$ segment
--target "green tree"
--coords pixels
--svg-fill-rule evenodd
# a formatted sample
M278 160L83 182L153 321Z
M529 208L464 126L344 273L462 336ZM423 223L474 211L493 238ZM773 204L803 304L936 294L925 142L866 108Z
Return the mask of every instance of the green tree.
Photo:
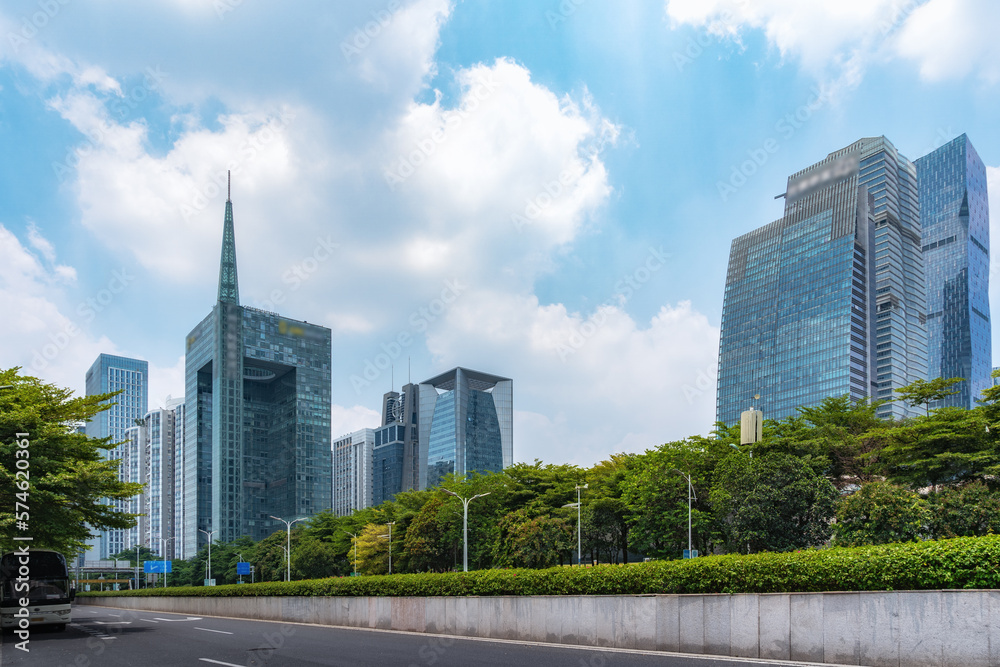
M910 407L916 407L921 405L925 406L925 416L929 415L931 402L939 401L949 395L957 394L958 390L952 389L953 385L962 382L964 378L958 377L952 378L938 378L928 381L919 379L908 385L894 390L900 395L900 399Z
M876 416L876 411L885 401L868 402L863 399L852 399L847 395L825 398L819 405L798 408L798 414L777 422L765 421L765 439L752 449L756 454L781 453L799 457L812 467L814 471L825 476L839 489L875 479L872 464L878 459L866 455L878 448L878 441L870 435L872 430L882 428L885 423Z
M116 461L105 461L104 452L113 448L110 439L92 439L76 431L76 425L109 408L114 394L73 397L72 392L19 373L18 367L0 372L0 409L0 551L13 549L13 536L31 536L33 548L48 548L72 555L84 550L92 530L129 528L135 525L135 516L116 511L102 499L125 500L139 493L142 485L119 482Z
M621 498L600 497L583 506L582 521L583 548L585 553L589 551L599 561L612 563L627 562L627 555L629 531L627 506Z
M928 536L931 514L927 502L917 494L887 482L872 482L863 485L855 492L840 499L836 511L837 519L834 525L834 537L836 544L844 546L856 546L913 541Z
M386 524L379 523L366 525L357 536L357 563L358 573L368 575L387 574L389 569L389 540L383 535L387 535L388 528Z
M501 539L496 546L495 564L499 567L515 567L538 568L550 567L562 562L565 555L575 548L575 532L566 520L546 516L531 516L525 508L510 513L500 520Z
M713 507L722 523L728 550L734 552L787 551L820 545L829 538L837 493L832 484L799 458L785 454L772 454L750 458L742 454L735 453L719 464L710 497Z
M1000 463L1000 449L993 430L989 431L988 413L980 408L971 410L955 407L938 408L929 415L890 425L872 433L884 443L877 452L880 462L878 467L889 480L912 489L944 485L957 485L975 479L984 479L994 476Z
M343 576L346 572L344 559L339 556L333 544L311 536L303 536L294 550L292 560L292 571L294 579L315 579L336 576Z
M441 572L452 568L456 561L457 544L461 537L461 520L454 511L449 512L445 511L449 504L439 494L425 504L420 511L409 523L404 542L404 549L408 558L408 564L412 571L432 571Z
M956 537L977 536L1000 533L1000 494L992 490L982 481L976 481L963 486L950 488L931 496L931 508L933 515L931 522L934 538L941 539Z
M655 557L679 557L688 544L688 484L684 475L691 475L696 500L691 511L692 532L695 548L710 553L719 536L717 523L707 498L717 463L733 453L730 440L695 437L682 441L666 443L637 457L621 481L622 500L626 505L630 527L629 540L633 550Z

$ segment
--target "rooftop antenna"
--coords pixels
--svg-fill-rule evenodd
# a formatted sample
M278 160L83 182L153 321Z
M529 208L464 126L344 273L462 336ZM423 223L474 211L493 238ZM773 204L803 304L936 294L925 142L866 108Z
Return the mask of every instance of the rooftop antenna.
M408 384L412 384L411 371L411 358L412 357L408 356Z
M391 384L390 391L394 391L394 365L391 365Z
M231 171L227 170L227 201L231 201Z

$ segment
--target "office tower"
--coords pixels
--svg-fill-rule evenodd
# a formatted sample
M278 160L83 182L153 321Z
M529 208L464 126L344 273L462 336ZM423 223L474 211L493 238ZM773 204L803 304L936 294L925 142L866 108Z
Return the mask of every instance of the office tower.
M269 516L287 519L306 517L331 507L331 333L330 329L239 304L235 236L231 197L226 201L218 296L211 313L189 333L186 344L185 516L183 557L189 557L207 542L207 532L214 532L212 539L226 543L244 535L259 541L285 525Z
M498 472L513 463L512 442L512 380L459 367L425 381L420 385L419 416L421 449L426 452L426 473L421 475L422 488L438 486L446 474L455 473L463 477L473 472Z
M143 512L146 516L146 542L152 551L168 559L173 559L180 551L175 526L176 466L176 451L183 448L184 439L183 426L184 399L168 399L166 407L150 411L145 417L144 432L143 474L141 481L145 486L143 494Z
M366 428L337 438L333 443L332 460L333 473L332 482L332 512L338 516L349 516L355 511L372 506L372 460L374 444L374 429Z
M959 392L943 399L939 406L974 407L982 391L993 384L991 373L992 357L989 300L989 215L986 171L983 163L965 133L916 161L918 177L928 305L928 379L959 377L966 379L954 387Z
M384 394L382 409L382 424L374 430L371 473L372 503L376 505L391 499L400 491L425 488L421 481L421 473L426 474L426 456L421 457L418 425L418 414L420 395L420 387L411 383L403 386L400 392L391 391Z
M439 485L445 475L452 473L464 476L474 472L498 472L513 463L512 432L512 380L463 368L456 368L421 383L405 385L399 393L392 391L384 394L382 426L375 430L372 472L372 504L377 505L404 490L423 489Z
M920 226L915 167L883 137L862 139L788 178L783 218L733 240L727 275L720 340L717 420L731 425L739 421L741 412L754 404L766 418L779 419L796 414L797 407L815 405L828 397L846 395L856 399L892 397L894 389L926 376L925 286L920 249ZM917 414L900 402L881 406L880 417L902 417Z
M166 400L166 409L172 414L173 424L173 459L172 463L173 481L173 499L171 504L173 512L172 523L172 556L177 557L184 553L184 533L185 517L184 487L186 422L185 417L186 404L184 397L176 398L168 396Z
M130 483L145 484L144 474L145 470L145 457L148 451L146 444L147 432L145 423L127 428L120 461L122 476L122 480ZM146 487L144 486L142 492L124 501L124 510L136 516L136 525L124 530L123 539L124 549L133 548L137 545L151 547L148 534L149 526Z
M108 410L98 413L86 425L86 436L93 438L111 438L110 442L119 445L105 454L109 460L121 460L125 449L126 431L145 415L148 409L148 363L141 360L107 354L100 354L87 372L85 382L86 396L123 391L119 395L108 401L113 406ZM126 531L121 529L103 530L100 535L87 542L91 547L90 558L106 559L132 545L126 543ZM104 503L113 505L120 511L127 511L131 501L113 501L107 498ZM127 471L119 464L119 478L127 481Z

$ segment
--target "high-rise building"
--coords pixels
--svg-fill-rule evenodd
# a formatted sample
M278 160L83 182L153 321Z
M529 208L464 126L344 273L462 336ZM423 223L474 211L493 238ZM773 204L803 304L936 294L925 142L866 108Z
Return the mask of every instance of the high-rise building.
M733 240L727 276L720 339L717 420L731 425L739 421L741 412L754 404L767 418L778 419L796 414L797 407L815 405L827 397L845 395L858 399L892 397L893 390L926 375L926 306L915 167L883 137L862 139L788 178L783 218ZM880 407L880 416L904 417L914 413L900 402Z
M113 407L94 416L86 425L86 436L93 438L110 438L111 443L119 445L106 452L106 458L120 461L125 453L127 441L126 432L148 411L148 362L141 360L101 353L86 373L85 390L87 396L122 391L119 395L108 401ZM102 530L100 535L88 541L90 548L89 558L106 559L134 544L127 544L127 531L122 529ZM112 505L119 511L130 511L131 500L115 501L105 498L104 503ZM119 463L119 479L129 481L129 471Z
M989 215L986 171L983 163L967 136L964 134L916 161L919 184L923 250L926 268L929 379L959 377L966 379L954 388L959 392L943 399L941 406L973 407L982 390L992 385L991 371L992 359L989 299Z
M400 392L390 391L383 396L382 425L375 430L372 469L372 504L377 505L404 490L423 489L439 485L445 475L452 473L464 476L473 472L498 472L513 463L512 430L512 380L463 368L456 368L421 383L405 385Z
M498 472L513 463L512 438L512 380L459 367L425 381L420 385L419 416L421 449L426 451L426 474L421 476L421 488L437 486L445 475L452 473L464 476L473 472Z
M403 386L400 392L390 391L383 396L382 423L373 433L374 438L371 469L372 503L376 505L391 499L400 491L425 488L426 470L426 447L422 453L418 427L418 415L421 386L410 383Z
M355 511L372 506L372 460L375 437L373 428L365 428L337 438L333 443L332 460L333 473L332 480L332 510L336 516L347 516Z
M193 555L211 531L213 540L228 542L245 535L259 541L284 525L270 515L289 519L309 516L331 507L331 331L327 328L239 304L232 202L227 197L217 303L210 314L189 333L186 344L186 413L183 558Z

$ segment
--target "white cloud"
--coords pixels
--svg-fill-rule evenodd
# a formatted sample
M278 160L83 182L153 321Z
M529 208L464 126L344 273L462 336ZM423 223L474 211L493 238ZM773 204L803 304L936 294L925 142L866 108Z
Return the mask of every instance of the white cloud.
M456 302L445 316L447 320L430 332L427 344L441 366L463 365L513 378L517 416L515 459L530 461L543 451L545 459L590 464L614 451L641 450L671 439L708 432L714 421L715 386L714 377L718 346L718 329L686 302L664 306L645 324L637 323L620 305L606 304L588 315L568 312L562 304L541 305L533 295L520 296L479 290Z
M87 318L65 306L66 298L59 286L59 274L73 269L60 266L52 273L4 226L0 224L0 311L5 315L0 320L0 369L21 365L23 373L43 378L47 382L74 389L81 393L85 372L100 352L117 353L117 347L105 336L95 337L86 330Z
M991 84L1000 80L1000 36L997 31L1000 24L1000 5L993 0L931 0L913 11L900 33L897 48L899 55L918 61L921 77L933 81L953 78L962 78L974 72Z
M359 405L349 407L333 404L331 413L331 437L335 439L363 428L375 428L379 426L381 421L380 413L367 407Z
M447 21L452 9L451 0L419 0L405 4L396 0L388 2L364 17L340 43L340 50L346 61L356 67L363 81L382 89L397 87L406 80L419 82L424 81L435 71L434 54L437 50L440 28Z
M921 75L929 79L961 77L975 70L988 80L995 81L1000 73L1000 47L996 38L996 28L1000 15L1000 6L991 0L885 0L732 0L666 0L666 12L673 24L701 27L718 36L739 41L746 30L760 30L783 57L798 60L805 70L835 86L856 86L871 60L901 56L919 61Z

